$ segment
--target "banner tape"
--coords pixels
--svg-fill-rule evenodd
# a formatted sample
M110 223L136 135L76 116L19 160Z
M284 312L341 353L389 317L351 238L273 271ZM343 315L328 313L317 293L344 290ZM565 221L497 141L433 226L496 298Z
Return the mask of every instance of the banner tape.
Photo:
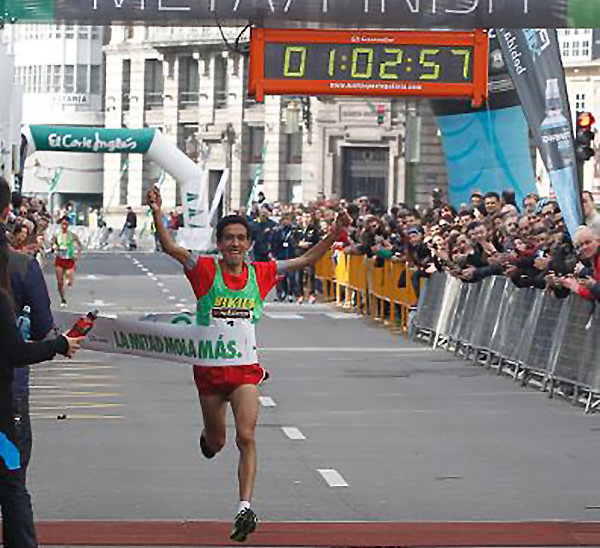
M98 317L92 330L82 345L83 349L115 354L121 354L188 364L207 366L231 366L258 363L255 337L253 327L240 322L230 322L220 326L201 327L201 326L129 320ZM82 315L57 310L54 314L55 323L61 332L67 332Z

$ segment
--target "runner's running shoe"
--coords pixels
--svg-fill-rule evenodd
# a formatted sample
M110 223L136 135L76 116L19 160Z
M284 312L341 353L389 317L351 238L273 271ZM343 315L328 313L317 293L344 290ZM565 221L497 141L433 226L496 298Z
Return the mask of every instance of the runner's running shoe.
M203 430L200 436L200 442L199 440L200 449L204 457L208 459L212 459L215 455L216 454L208 445L205 438L204 432Z
M234 520L233 527L230 535L230 539L239 542L244 542L250 534L254 532L258 523L258 519L255 513L250 508L246 508L238 513Z

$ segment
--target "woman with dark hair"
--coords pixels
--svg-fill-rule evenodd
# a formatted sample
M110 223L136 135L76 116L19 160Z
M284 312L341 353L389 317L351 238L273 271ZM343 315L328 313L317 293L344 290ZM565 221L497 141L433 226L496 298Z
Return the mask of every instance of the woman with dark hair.
M63 336L50 340L39 342L24 342L17 328L14 305L10 290L10 280L8 266L8 241L4 227L0 224L0 507L2 511L3 537L4 548L35 548L37 545L30 497L21 478L21 465L17 434L15 430L12 389L13 369L53 359L58 353L70 357L79 349L81 338L74 339Z

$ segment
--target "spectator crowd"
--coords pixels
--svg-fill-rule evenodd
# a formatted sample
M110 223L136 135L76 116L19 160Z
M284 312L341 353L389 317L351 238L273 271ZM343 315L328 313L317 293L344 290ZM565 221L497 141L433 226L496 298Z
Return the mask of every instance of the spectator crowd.
M600 215L596 210L593 194L586 191L582 195L585 223L572 235L568 233L558 202L530 194L518 205L512 191L480 193L474 190L469 204L463 206L458 211L442 199L442 193L437 190L432 193L431 206L426 208L411 208L401 203L387 210L377 202L365 196L351 202L323 200L307 205L271 204L262 196L253 204L250 219L252 223L255 261L271 259L284 260L300 255L329 230L339 207L345 207L354 221L347 236L335 246L349 254L359 254L374 259L377 267L386 259L408 262L414 271L412 282L418 295L422 280L435 272L446 272L468 283L476 283L490 276L506 276L517 286L543 289L562 299L574 292L589 300L600 300ZM314 271L285 276L279 280L277 295L280 300L314 301L315 289Z

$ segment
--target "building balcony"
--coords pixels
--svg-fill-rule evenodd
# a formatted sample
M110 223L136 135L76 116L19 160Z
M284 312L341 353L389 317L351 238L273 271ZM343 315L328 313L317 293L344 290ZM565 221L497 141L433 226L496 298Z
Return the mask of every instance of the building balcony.
M156 109L163 108L164 104L164 92L147 92L144 97L145 103L145 107L148 109Z
M198 91L181 91L179 95L179 103L182 108L197 108L199 104L200 95Z

